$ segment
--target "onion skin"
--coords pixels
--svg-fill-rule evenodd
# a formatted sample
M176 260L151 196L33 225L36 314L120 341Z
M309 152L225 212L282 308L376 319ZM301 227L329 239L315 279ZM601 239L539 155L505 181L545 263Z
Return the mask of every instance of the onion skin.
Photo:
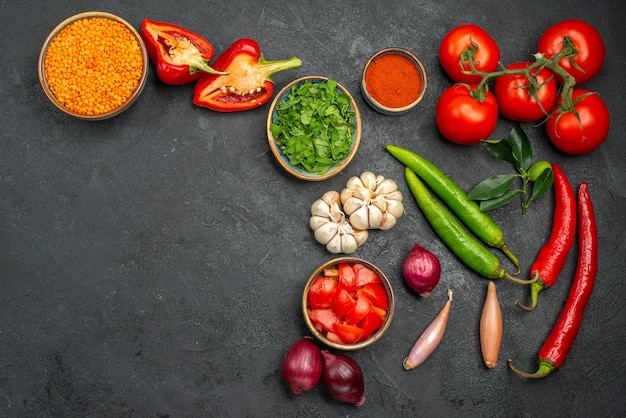
M323 358L324 364L322 376L322 381L331 396L337 400L353 404L358 407L365 402L364 391L364 379L362 371L358 363L349 357L342 355L335 355L324 349L321 354Z
M304 337L292 345L284 356L282 364L282 373L284 378L290 386L291 391L294 395L299 396L315 387L321 379L323 365L320 348L314 343L310 337Z
M501 310L497 295L495 283L491 281L488 286L488 290L482 312L480 323L480 341L483 360L487 368L493 368L496 366L502 339L503 323Z
M417 340L410 351L409 355L404 359L403 366L406 370L410 370L422 364L434 351L440 343L445 333L447 326L452 298L452 290L448 289L448 300L430 324Z
M423 297L428 297L432 291L437 285L440 279L441 271L440 263L437 257L432 253L418 244L414 243L412 249L403 262L402 267L402 271L405 281L410 288L417 292Z

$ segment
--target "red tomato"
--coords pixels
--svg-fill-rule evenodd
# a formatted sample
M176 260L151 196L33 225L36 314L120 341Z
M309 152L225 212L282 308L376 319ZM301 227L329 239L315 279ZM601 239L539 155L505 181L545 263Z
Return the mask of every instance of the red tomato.
M311 320L318 331L322 332L325 331L333 332L333 325L340 321L332 310L333 309L308 309L308 315Z
M360 340L360 339L363 334L363 330L358 326L340 323L334 323L334 332L340 339L343 343L348 344L353 344Z
M455 82L470 83L479 83L483 77L479 75L469 74L464 74L463 71L470 71L470 67L467 55L473 54L474 65L476 70L484 72L492 72L496 70L500 60L500 50L497 44L491 36L483 29L477 25L467 24L463 24L453 29L442 39L439 50L439 59L444 69L447 73ZM461 66L461 59L463 63Z
M350 294L354 294L356 290L357 284L357 280L356 275L353 269L349 263L344 262L338 264L339 276L339 286L347 290Z
M338 288L338 285L336 281L330 278L324 277L316 277L309 288L307 300L308 306L312 309L330 308L333 303L334 296Z
M352 297L346 289L342 288L337 291L335 295L332 309L339 318L343 317L350 313L354 309L356 305L356 299Z
M326 333L325 336L329 341L337 343L342 344L343 342L338 335L333 332L330 332L330 331Z
M356 304L353 310L345 316L346 322L352 325L356 324L364 318L372 309L373 304L367 297L361 296L357 296Z
M599 147L607 137L610 125L610 118L608 108L598 94L584 89L574 89L572 96L574 103L573 111L558 112L558 106L552 110L553 114L546 123L547 134L555 146L560 150L566 153L575 155L588 153ZM558 103L562 102L559 97Z
M356 287L359 288L369 283L381 283L381 279L376 272L364 265L356 262L353 266L353 269L356 275Z
M494 96L489 90L482 102L472 97L470 90L474 90L476 85L455 84L444 91L436 106L436 122L439 130L444 137L453 142L464 145L472 145L480 143L484 139L488 139L495 129L498 118L498 105Z
M591 79L598 74L604 61L605 55L605 46L602 38L600 34L593 26L586 22L579 20L565 20L550 27L542 34L538 42L537 51L549 58L562 51L565 38L569 38L577 52L573 59L576 65L573 65L568 57L564 57L559 60L559 65L566 71L575 78L577 84L581 84ZM562 82L561 78L557 76L557 81Z
M360 340L365 340L375 332L383 325L384 321L383 317L379 316L378 314L373 311L371 311L360 321L359 325L363 332L362 336L361 336Z
M372 307L372 312L376 313L378 315L382 318L384 319L385 318L387 314L387 310L381 308L374 305Z
M514 121L529 122L535 121L546 117L556 101L557 95L557 84L553 73L545 68L537 69L530 71L532 83L528 79L525 74L519 74L503 75L496 78L493 92L496 98L500 114ZM523 69L531 65L531 62L519 62L505 67L509 70L516 70Z
M388 300L387 293L383 285L379 283L369 283L360 288L357 292L357 296L361 295L367 297L374 305L383 309L387 310L389 305Z

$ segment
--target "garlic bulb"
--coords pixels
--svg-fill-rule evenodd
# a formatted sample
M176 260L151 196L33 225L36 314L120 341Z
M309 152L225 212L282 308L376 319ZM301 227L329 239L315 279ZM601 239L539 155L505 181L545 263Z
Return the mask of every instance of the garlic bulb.
M344 213L341 209L341 203L340 194L335 191L330 191L325 193L322 197L314 202L311 207L311 217L309 223L316 239L320 243L326 246L327 250L334 254L341 253L351 254L368 239L368 230L359 230L354 228L348 221Z
M404 214L404 207L402 201L402 195L395 182L380 175L377 176L371 172L363 172L360 177L353 177L348 180L346 187L341 194L341 200L345 213L349 218L350 224L357 229L376 229L387 230L392 228L396 223L397 219Z

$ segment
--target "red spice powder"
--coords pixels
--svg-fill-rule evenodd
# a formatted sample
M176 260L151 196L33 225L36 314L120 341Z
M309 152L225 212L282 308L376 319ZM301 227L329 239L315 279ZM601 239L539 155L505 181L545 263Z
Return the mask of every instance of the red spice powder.
M416 66L411 60L404 56L397 54L385 54L375 59L369 66L365 75L365 84L367 89L370 94L377 102L386 107L393 108L400 108L408 105L418 98L422 84L421 76Z

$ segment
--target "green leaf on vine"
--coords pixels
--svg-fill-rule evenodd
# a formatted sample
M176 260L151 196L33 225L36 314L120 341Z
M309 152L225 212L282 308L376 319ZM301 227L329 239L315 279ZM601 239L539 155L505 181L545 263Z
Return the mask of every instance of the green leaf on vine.
M480 211L486 212L497 208L505 205L508 203L520 193L520 190L509 190L502 195L498 197L493 199L485 200L480 201L479 205Z
M481 211L488 211L505 205L519 194L521 199L522 214L526 215L526 210L532 201L538 198L551 188L553 181L553 175L552 170L548 168L541 173L534 182L530 178L528 171L532 164L533 151L531 142L519 123L515 123L510 130L508 137L500 139L490 139L483 141L496 157L511 164L517 172L513 174L501 174L490 177L477 183L468 193L468 198L478 202ZM521 184L519 188L515 187L516 179L520 179ZM528 188L528 183L532 183L532 189L529 195ZM542 167L547 162L538 162Z
M500 197L509 189L514 182L517 175L513 174L500 174L488 178L475 185L468 193L468 198L471 200L487 200Z
M533 185L530 201L535 200L542 195L552 187L554 178L553 171L550 169L542 172Z

